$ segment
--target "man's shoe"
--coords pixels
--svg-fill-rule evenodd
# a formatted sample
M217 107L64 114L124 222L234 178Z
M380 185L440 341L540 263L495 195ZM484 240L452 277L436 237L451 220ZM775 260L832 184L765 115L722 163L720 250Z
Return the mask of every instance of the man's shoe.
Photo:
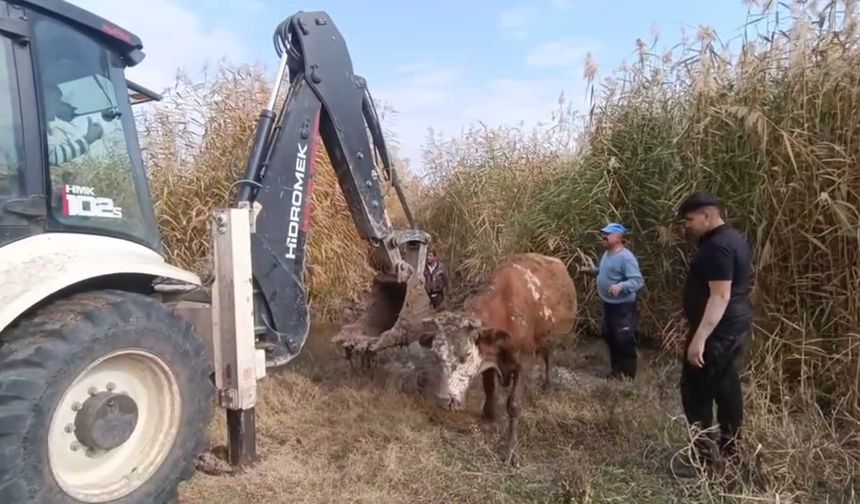
M669 471L676 479L694 479L699 477L700 473L700 469L693 464L688 454L683 451L679 451L672 456L669 463Z

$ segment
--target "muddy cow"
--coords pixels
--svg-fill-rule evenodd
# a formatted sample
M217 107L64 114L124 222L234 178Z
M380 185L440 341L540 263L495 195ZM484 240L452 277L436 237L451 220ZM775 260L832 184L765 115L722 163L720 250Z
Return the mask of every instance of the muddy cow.
M419 342L438 359L441 373L437 395L448 408L459 409L463 405L467 390L475 377L482 373L485 398L482 415L490 421L496 418L495 386L497 375L503 386L510 387L507 403L509 421L504 451L505 462L516 464L515 448L521 411L523 382L540 354L545 365L544 389L548 388L550 377L550 344L552 340L572 332L577 310L575 286L564 264L558 259L537 254L518 254L507 257L500 262L491 276L489 286L485 291L471 297L460 312L443 312L423 320Z

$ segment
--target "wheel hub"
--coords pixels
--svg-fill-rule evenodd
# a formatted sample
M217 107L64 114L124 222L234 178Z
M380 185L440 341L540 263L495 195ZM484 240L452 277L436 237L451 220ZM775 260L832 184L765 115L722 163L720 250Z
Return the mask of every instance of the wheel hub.
M136 401L127 395L108 392L100 392L87 399L75 416L75 435L81 443L90 448L107 451L119 447L128 440L134 431L138 420L138 407Z
M63 491L75 502L101 503L115 502L129 495L154 476L170 453L181 427L182 411L181 397L177 378L170 367L160 356L143 349L130 348L113 351L92 362L78 374L68 386L55 408L48 435L48 452L51 474Z

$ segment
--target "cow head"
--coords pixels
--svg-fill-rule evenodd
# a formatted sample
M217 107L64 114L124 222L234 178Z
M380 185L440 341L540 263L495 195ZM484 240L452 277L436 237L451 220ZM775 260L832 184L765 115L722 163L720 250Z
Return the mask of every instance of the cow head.
M500 370L501 360L509 344L510 336L507 332L484 327L479 320L465 314L442 312L431 318L424 319L419 341L422 346L429 349L439 362L439 388L436 393L439 400L450 409L459 409L463 405L466 393L473 379L479 374L488 369Z

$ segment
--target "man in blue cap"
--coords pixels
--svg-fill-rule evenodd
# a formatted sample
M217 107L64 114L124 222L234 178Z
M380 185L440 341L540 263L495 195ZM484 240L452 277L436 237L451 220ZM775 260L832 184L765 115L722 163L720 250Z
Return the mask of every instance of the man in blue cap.
M624 376L634 379L637 367L636 336L638 291L642 289L644 285L637 258L624 244L623 237L629 231L620 223L611 223L601 229L603 246L606 250L600 260L599 267L591 270L591 274L596 277L598 293L603 302L604 308L602 335L609 349L611 369L610 377L617 378Z

